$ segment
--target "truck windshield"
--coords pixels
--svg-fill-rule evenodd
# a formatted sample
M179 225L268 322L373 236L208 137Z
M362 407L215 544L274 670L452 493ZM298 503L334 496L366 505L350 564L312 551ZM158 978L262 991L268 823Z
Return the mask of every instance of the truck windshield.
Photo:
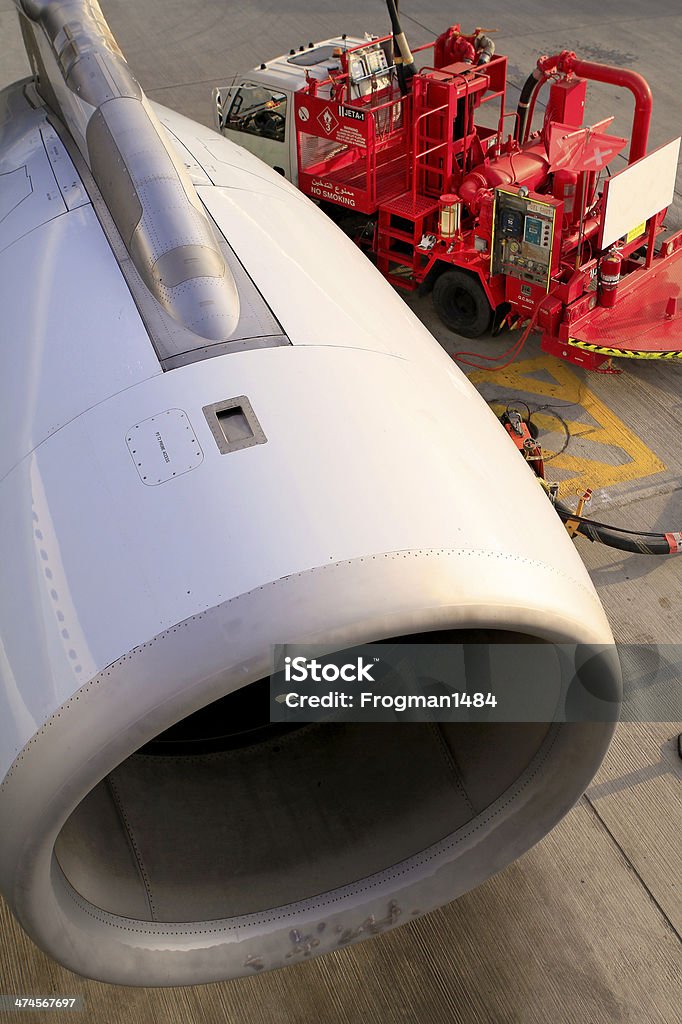
M280 92L274 92L263 86L245 84L237 90L230 107L225 127L234 131L240 131L281 142L285 141L287 101L286 95Z

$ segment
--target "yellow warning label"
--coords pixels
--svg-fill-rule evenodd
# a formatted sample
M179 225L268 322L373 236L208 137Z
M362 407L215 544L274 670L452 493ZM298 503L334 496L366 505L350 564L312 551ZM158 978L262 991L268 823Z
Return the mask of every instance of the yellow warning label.
M549 480L559 482L562 497L572 497L578 489L592 488L596 490L642 478L664 471L666 466L584 383L566 364L546 354L513 364L499 371L474 371L469 378L491 403L497 413L514 402L524 412L522 402L525 398L533 409L548 406L533 413L533 422L540 431L539 438L549 459L546 471ZM565 450L550 458L566 444Z
M646 226L646 220L626 233L626 244L637 238L644 233Z

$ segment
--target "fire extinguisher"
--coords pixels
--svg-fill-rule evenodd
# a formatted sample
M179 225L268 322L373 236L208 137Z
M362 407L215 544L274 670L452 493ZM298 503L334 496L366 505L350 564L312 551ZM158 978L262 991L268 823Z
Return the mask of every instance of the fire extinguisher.
M616 298L618 286L621 274L622 256L619 250L615 246L600 260L599 271L599 305L603 307L614 307Z

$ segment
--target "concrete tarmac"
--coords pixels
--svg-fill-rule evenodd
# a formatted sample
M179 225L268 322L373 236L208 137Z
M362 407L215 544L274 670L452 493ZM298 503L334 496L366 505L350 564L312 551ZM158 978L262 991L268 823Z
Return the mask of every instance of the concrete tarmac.
M120 988L87 981L59 967L34 946L0 902L0 994L81 996L83 1012L62 1011L57 1019L112 1024L167 1024L187 1021L259 1024L355 1024L370 1019L380 1024L668 1024L679 1021L682 971L681 761L675 745L680 723L624 723L589 793L548 837L505 871L450 906L372 941L270 974L216 985L164 990ZM543 444L558 453L568 428L568 445L547 467L567 500L586 486L594 487L593 515L604 520L646 530L682 528L680 418L682 414L682 365L627 362L618 376L592 375L542 354L533 339L509 371L468 371L486 399L500 403L522 399L539 408ZM211 0L102 0L103 9L130 65L151 98L211 125L210 88L288 48L339 33L386 32L384 3L257 0L244 6ZM498 50L509 54L512 101L540 53L571 49L586 58L633 68L645 75L654 92L654 112L650 148L680 132L679 48L682 26L678 0L661 0L651 7L632 0L576 0L571 4L484 0L469 11L437 0L415 0L403 3L403 24L413 45L428 41L458 18L467 32L477 25L494 28ZM628 554L578 541L619 642L643 644L643 658L665 658L667 644L682 642L680 561ZM0 0L0 87L29 73L11 0ZM621 89L589 86L589 121L616 114L612 132L629 136L633 98ZM427 298L409 297L409 303L451 354L465 348L500 356L510 341L483 339L472 346L442 328ZM0 1012L0 1020L46 1021L51 1014ZM678 204L667 221L673 229L682 225L682 191L678 174ZM523 521L509 496L510 521Z

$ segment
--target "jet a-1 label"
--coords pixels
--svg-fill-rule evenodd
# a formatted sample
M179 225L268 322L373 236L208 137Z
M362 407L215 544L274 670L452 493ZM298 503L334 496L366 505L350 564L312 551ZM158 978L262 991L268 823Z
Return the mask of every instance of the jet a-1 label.
M341 104L338 109L339 116L358 121L365 121L365 112Z

